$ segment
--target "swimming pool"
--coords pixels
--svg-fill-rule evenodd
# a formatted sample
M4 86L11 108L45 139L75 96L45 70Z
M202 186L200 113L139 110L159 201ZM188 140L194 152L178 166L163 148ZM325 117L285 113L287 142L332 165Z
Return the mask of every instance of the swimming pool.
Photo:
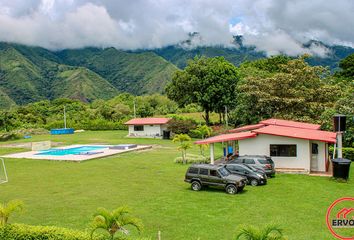
M94 153L98 151L96 150L101 150L109 148L106 146L81 146L79 147L68 148L62 149L55 149L43 150L36 154L34 155L43 155L56 156L75 155L80 155L85 154L89 155L90 153Z

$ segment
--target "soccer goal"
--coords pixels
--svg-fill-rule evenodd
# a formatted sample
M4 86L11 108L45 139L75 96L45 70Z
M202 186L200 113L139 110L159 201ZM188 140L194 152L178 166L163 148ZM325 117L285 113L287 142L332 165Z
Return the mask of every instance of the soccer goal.
M8 182L8 178L5 165L4 159L0 158L0 184Z

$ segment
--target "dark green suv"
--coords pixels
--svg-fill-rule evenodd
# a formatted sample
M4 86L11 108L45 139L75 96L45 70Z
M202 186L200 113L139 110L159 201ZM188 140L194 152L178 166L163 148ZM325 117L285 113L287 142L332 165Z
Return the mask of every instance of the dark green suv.
M186 173L185 178L185 182L191 183L191 188L195 191L199 191L204 186L211 186L215 187L224 188L227 193L231 194L235 194L243 190L243 189L247 183L247 178L240 176L231 174L227 169L222 166L206 164L196 164L189 167Z

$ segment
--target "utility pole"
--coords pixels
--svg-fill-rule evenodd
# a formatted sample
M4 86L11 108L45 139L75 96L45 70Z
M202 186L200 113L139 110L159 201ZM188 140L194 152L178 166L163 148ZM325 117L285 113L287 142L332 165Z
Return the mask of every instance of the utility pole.
M134 111L134 118L136 118L136 102L134 97L134 103L133 107Z
M225 120L226 128L228 125L228 110L226 105L225 107Z
M66 130L66 108L64 104L64 127Z

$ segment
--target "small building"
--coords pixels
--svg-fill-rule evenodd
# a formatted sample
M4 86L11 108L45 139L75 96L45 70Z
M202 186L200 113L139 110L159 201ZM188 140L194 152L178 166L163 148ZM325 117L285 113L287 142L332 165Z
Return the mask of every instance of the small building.
M168 118L135 118L126 122L125 125L128 125L129 129L129 131L128 136L133 137L141 137L158 138L169 139L170 137L170 132L168 129L168 122L172 119Z
M329 144L336 143L336 133L319 130L321 125L291 121L276 119L268 119L257 124L245 126L231 130L230 133L217 136L195 142L198 144L206 144L208 143L212 145L217 142L222 142L228 145L234 145L234 141L238 141L239 155L266 155L272 157L278 170L303 172L307 173L312 172L327 172L329 165L329 159L328 150ZM214 152L210 154L214 157ZM213 146L210 147L212 152Z

